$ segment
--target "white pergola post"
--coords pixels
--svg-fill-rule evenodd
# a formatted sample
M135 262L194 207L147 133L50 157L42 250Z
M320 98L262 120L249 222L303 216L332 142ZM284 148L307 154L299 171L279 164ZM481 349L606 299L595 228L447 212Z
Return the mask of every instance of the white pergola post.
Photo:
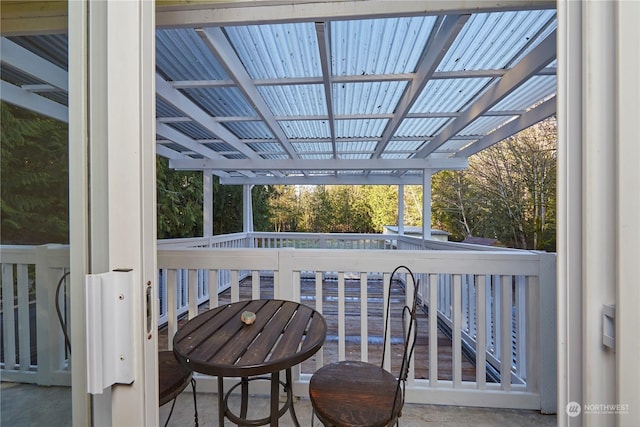
M640 336L637 329L640 322L640 288L636 285L640 272L640 229L637 222L640 217L639 128L640 70L637 48L640 44L640 3L623 1L607 2L584 2L563 1L558 4L558 284L558 425L564 426L635 425L640 418L640 371L636 368L640 345Z
M253 185L244 184L243 187L243 233L250 233L254 231L253 222L253 218L252 199L251 192Z
M213 175L212 170L206 168L203 172L203 237L209 238L213 236L213 220L214 216L213 203Z
M404 235L404 185L399 185L398 188L398 229L397 231L399 235Z
M431 240L431 183L433 170L429 169L423 169L423 222L422 229L423 240Z

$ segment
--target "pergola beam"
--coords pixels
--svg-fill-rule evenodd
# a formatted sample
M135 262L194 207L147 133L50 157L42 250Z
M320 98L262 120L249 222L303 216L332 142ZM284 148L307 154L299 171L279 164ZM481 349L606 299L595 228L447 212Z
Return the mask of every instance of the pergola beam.
M448 15L442 20L437 20L433 33L423 52L416 68L416 72L413 80L409 82L394 112L394 116L388 123L383 132L381 141L379 142L373 155L374 158L379 158L384 151L389 142L430 79L436 68L463 27L469 18L469 15Z
M27 91L17 86L11 84L3 80L0 83L0 91L2 100L11 104L55 119L68 124L68 107L32 92Z
M2 62L31 76L32 77L52 85L59 90L68 91L68 75L67 71L15 43L3 37L0 39L0 50L2 53Z
M297 175L280 178L269 176L258 176L251 179L239 177L220 178L220 185L242 185L246 184L265 185L423 185L423 179L421 174L415 174L400 176L399 177L386 175L371 175L365 176L361 174L359 175L347 175L305 176Z
M413 73L392 73L388 74L343 75L331 76L332 83L351 83L384 82L411 81L414 77ZM486 70L465 70L435 71L430 79L435 80L439 80L469 78L492 78L501 77L508 71L505 69L488 69ZM252 81L255 86L272 86L305 85L324 84L324 77L290 77L286 79L256 79ZM235 86L235 81L226 79L224 80L192 80L174 81L170 83L173 87L182 89L185 88L208 88L231 87ZM556 75L558 70L554 67L546 67L538 72L537 75Z
M555 114L556 112L556 97L555 95L546 101L522 115L518 118L506 124L490 134L457 152L453 157L467 158L531 126Z
M326 106L328 113L328 121L333 152L333 158L337 158L337 152L335 132L335 121L333 103L333 93L332 88L333 80L331 69L331 48L330 25L324 22L316 22L315 26L317 38L322 71L323 78L322 81L324 88Z
M436 135L434 139L416 154L417 157L425 157L432 153L481 115L518 88L541 69L550 63L556 56L556 32L555 30L502 77L500 81L484 93L461 115Z
M240 90L246 97L257 113L263 120L265 124L290 156L294 158L298 157L295 151L289 142L287 137L280 126L275 119L268 105L253 83L251 78L242 63L236 52L221 28L217 27L196 30L210 50L215 54L221 64Z
M209 26L252 25L271 23L288 22L338 20L426 15L438 15L450 13L472 13L514 10L530 10L551 9L556 7L556 2L551 0L476 0L472 2L467 0L413 1L345 0L311 0L303 2L287 2L266 0L258 1L241 0L233 2L202 2L192 3L185 7L182 1L176 1L176 5L164 3L156 8L156 22L159 27Z
M196 122L241 153L249 158L258 158L257 154L247 147L233 134L223 126L217 122L207 113L163 79L160 75L156 74L156 92L158 96L166 101L178 110L182 112Z
M232 171L251 170L255 171L260 170L305 170L309 171L330 170L412 170L435 169L462 169L468 166L467 160L462 158L420 159L358 159L354 160L318 159L311 160L291 159L280 160L276 159L262 159L258 161L251 159L228 159L196 159L171 161L170 166L175 169L192 170L210 169Z

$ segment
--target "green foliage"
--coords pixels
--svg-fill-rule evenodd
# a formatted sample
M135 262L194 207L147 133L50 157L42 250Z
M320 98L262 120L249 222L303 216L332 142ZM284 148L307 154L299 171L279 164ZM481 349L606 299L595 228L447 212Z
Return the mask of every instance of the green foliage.
M550 119L528 129L470 158L469 170L459 172L443 171L435 175L433 181L433 202L432 209L435 226L451 233L452 240L461 240L468 236L495 238L509 247L555 251L556 175L556 119Z
M157 200L157 235L159 239L203 236L203 212L202 203L203 197L202 172L176 171L169 168L167 159L158 156L156 160Z
M203 179L202 172L169 170L167 158L157 157L157 184L158 238L163 239L168 238L195 237L203 235ZM243 199L242 186L234 186L220 185L218 177L214 177L213 184L213 227L215 235L241 232L243 228ZM273 190L266 186L257 186L252 189L254 228L258 231L268 229L270 224L269 201L273 194Z
M1 113L1 129L0 133L1 147L0 179L1 183L1 232L3 244L25 244L68 243L69 236L68 152L68 128L66 124L2 102L0 107Z

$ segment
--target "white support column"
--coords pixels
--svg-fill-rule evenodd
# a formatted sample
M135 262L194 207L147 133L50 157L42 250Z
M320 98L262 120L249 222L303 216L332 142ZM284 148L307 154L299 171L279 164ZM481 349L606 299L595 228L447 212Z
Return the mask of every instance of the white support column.
M212 170L206 169L202 171L203 175L203 237L208 238L213 236L213 220L214 216L213 203L213 177Z
M253 216L252 201L251 192L253 185L244 184L243 187L243 232L249 233L254 231L253 224Z
M583 220L582 213L583 194L582 187L582 72L582 2L560 1L558 5L558 108L558 155L557 218L558 288L558 426L580 426L582 422L582 414L575 412L583 402L582 359L582 322L583 316L582 293L582 255L581 250L583 243L582 224ZM571 417L566 411L572 401L571 410Z
M640 349L640 335L637 330L640 323L640 287L637 283L640 273L640 228L638 223L640 216L640 123L640 78L640 56L636 53L640 42L640 2L636 1L619 2L616 7L614 20L617 68L615 77L617 100L616 110L618 115L616 126L618 141L616 164L618 192L617 203L617 228L616 251L618 255L617 265L615 326L616 352L616 401L627 406L627 413L621 413L616 420L617 425L632 425L640 420L640 370L636 368Z
M69 80L75 83L70 89L70 181L71 305L73 424L77 426L97 425L101 426L158 425L157 307L156 228L155 163L155 7L154 1L129 1L125 2L69 2ZM92 415L88 407L86 367L82 359L86 353L84 283L84 274L104 273L117 268L133 269L134 275L134 290L131 295L132 319L134 382L129 385L115 385L93 396ZM150 325L147 329L147 286L150 292Z
M640 315L637 310L640 294L635 282L640 273L638 264L640 241L637 220L640 216L639 129L638 123L640 94L638 57L634 54L640 40L637 23L640 16L638 2L559 2L558 86L558 261L558 364L559 384L558 425L566 426L634 425L640 417L640 374L636 368L640 339L637 331ZM615 305L614 320L604 319L603 305ZM612 349L603 338L605 332L614 336Z
M397 231L398 235L404 235L404 185L399 185L398 188L398 229Z
M424 169L423 172L423 231L422 229L423 240L431 240L431 191L432 169Z

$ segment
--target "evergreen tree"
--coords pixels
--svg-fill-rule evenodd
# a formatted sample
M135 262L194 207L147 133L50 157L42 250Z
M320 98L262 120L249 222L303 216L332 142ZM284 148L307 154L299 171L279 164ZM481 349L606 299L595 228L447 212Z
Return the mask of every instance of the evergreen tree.
M1 113L1 162L0 166L1 196L1 232L3 244L26 244L69 243L68 146L68 128L67 124L40 115L2 102L0 107Z

